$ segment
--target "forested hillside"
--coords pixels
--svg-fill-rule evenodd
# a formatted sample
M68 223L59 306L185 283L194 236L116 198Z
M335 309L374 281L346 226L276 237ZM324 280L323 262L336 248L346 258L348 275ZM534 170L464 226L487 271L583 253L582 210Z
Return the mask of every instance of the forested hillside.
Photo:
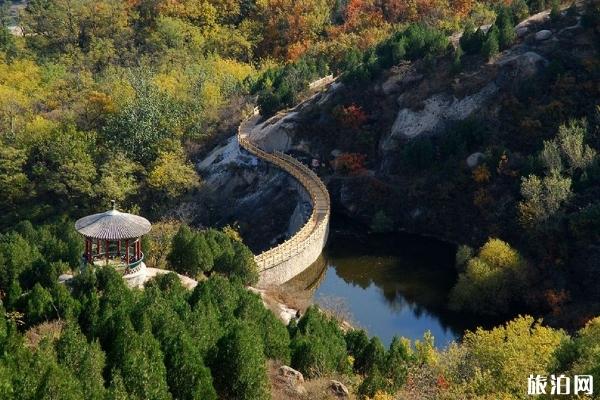
M600 4L592 1L573 5L541 0L488 1L464 0L30 0L14 17L10 0L0 2L0 399L311 399L332 397L331 378L345 384L352 399L516 399L527 398L527 374L592 374L598 372L600 294L594 282L599 263L598 193L600 174L600 58ZM327 178L335 207L377 231L405 230L436 235L463 244L456 257L460 275L450 301L455 308L517 318L494 329L466 333L461 342L438 351L430 334L415 343L396 337L388 348L361 330L341 330L339 322L313 306L286 327L246 288L258 278L253 256L234 228L187 227L197 214L214 212L201 201L205 186L194 164L216 144L235 133L238 124L256 104L265 118L304 99L310 82L329 73L338 77L333 95L302 110L293 139L307 141L309 155L327 162L319 173ZM121 209L143 214L153 221L154 230L144 241L147 264L188 275L200 281L193 291L185 290L173 273L151 280L143 290L132 289L109 267L78 274L83 242L73 229L73 220L107 207L115 199ZM480 93L492 79L500 88L474 116L407 137L401 135L420 125L397 121L398 107L408 116L427 108L427 99L450 88L456 100ZM545 43L532 29L521 37L516 23L547 8L551 16L534 26L556 36ZM300 371L306 380L304 387L275 377L284 363ZM531 55L510 62L511 51L522 45L533 46L543 61ZM555 328L528 317L516 317L515 309L546 315ZM66 271L76 276L67 284L58 281ZM464 159L479 152L472 168ZM395 124L401 134L387 135Z
M537 15L513 28L518 14L514 8L500 8L494 25L478 29L468 23L462 36L448 39L434 28L412 25L369 50L364 58L341 75L340 82L286 120L284 134L292 143L289 148L326 162L321 174L326 175L336 210L357 219L374 232L401 230L431 235L462 245L456 260L460 278L449 303L454 309L472 311L484 315L514 315L525 311L545 316L547 322L576 329L600 311L600 300L595 278L598 271L598 213L600 109L600 56L597 6L580 4ZM486 258L485 252L503 253L502 259ZM447 51L450 40L458 48Z

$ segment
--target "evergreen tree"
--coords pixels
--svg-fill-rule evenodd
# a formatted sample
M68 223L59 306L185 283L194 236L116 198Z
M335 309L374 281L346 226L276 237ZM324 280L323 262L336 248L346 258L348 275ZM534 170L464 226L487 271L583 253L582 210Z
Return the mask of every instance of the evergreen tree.
M140 334L136 333L130 322L122 322L117 330L116 328L111 332L118 332L114 338L113 355L113 366L120 369L125 387L130 396L137 399L158 400L170 400L171 396L168 391L166 376L167 372L163 361L164 356L157 341L147 329Z
M529 0L529 8L532 13L538 13L544 11L546 7L546 0Z
M176 323L164 328L161 337L161 346L165 355L165 363L167 370L167 381L169 385L170 391L174 398L182 400L209 400L216 399L216 393L212 383L212 377L210 371L205 365L198 348L193 342L190 336L180 324Z
M368 344L364 350L363 363L363 373L370 373L376 369L383 371L385 367L385 363L386 359L385 349L381 341L378 337L373 337Z
M28 322L31 326L45 320L51 319L54 315L53 299L50 293L37 282L27 299L26 313Z
M561 16L560 1L558 0L551 0L551 7L550 18L552 22L556 22L560 17Z
M61 367L55 363L50 363L47 367L37 388L36 387L35 398L37 400L79 400L84 398L82 388L80 384L72 374L70 374L66 368Z
M481 29L476 29L472 21L469 20L465 26L463 33L459 41L460 48L467 54L478 54L481 50L483 43L485 40L485 35Z
M186 267L186 263L189 258L190 245L194 235L190 228L186 225L182 224L172 240L171 250L167 258L173 269L177 271L184 271Z
M511 5L511 9L514 20L518 22L523 20L527 18L530 14L529 10L529 6L525 0L514 0Z
M486 59L490 60L498 54L499 50L499 36L498 29L495 25L490 28L485 41L482 48L482 54Z
M369 344L369 338L364 330L357 330L353 329L349 331L344 335L346 343L348 354L354 358L353 366L355 371L359 372L364 370L365 361L364 354L366 348Z
M404 385L407 379L409 367L414 363L415 359L413 352L407 339L403 338L394 337L387 353L386 361L386 365L384 369L385 373L389 380L392 391L397 391Z
M195 239L194 246L198 247L198 252L199 256L198 263L198 273L203 272L208 272L212 270L214 265L214 261L211 248L208 244L206 240L206 236L205 231L197 234Z
M261 341L255 339L258 332L250 325L243 322L232 326L229 333L219 341L217 356L212 371L215 378L215 384L222 397L233 399L258 400L265 400L270 399L263 346Z
M61 333L61 337L57 343L57 356L60 364L69 369L74 376L79 380L86 400L103 400L105 395L103 374L103 370L105 363L105 355L97 342L92 343L88 343L86 337L83 335L74 321L69 321Z
M516 33L514 27L514 23L512 17L512 13L508 7L501 7L498 13L498 15L495 23L498 27L498 37L500 49L505 49L509 47L513 44L516 39Z
M120 371L117 369L113 369L111 373L111 380L110 385L107 391L107 400L129 400L130 398L125 387Z
M309 307L298 323L297 328L293 334L291 346L292 352L292 366L300 371L308 377L320 376L337 371L342 372L347 371L348 363L346 349L346 343L343 335L336 321L328 318L320 311L315 307Z

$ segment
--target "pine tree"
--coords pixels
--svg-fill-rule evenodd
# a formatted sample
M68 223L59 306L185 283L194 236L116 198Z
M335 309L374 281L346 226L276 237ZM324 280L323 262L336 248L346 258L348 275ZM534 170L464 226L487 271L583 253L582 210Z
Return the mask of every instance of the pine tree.
M498 28L494 25L490 30L487 35L487 37L483 45L482 50L482 54L486 59L490 60L498 54L499 50L499 39Z
M186 261L189 257L190 242L192 241L194 235L190 228L184 224L179 229L172 240L171 250L167 258L172 268L178 271L184 271L186 267Z
M552 22L556 22L560 17L561 13L559 0L551 0L551 7L550 18Z
M63 330L60 339L57 344L57 356L61 365L69 369L72 373L80 382L82 386L85 399L94 400L103 400L105 395L104 382L102 373L105 363L105 355L97 342L89 343L74 321L69 321L67 325Z
M257 332L250 324L240 323L231 327L230 332L219 341L217 359L212 371L215 377L215 383L222 397L234 399L257 400L265 400L270 399L262 341L256 340Z
M512 13L508 7L501 7L498 13L498 16L495 23L498 27L499 36L498 36L500 48L503 50L509 47L515 42L516 38L516 34L512 17Z
M130 398L125 387L120 371L118 369L114 369L111 373L112 378L107 394L107 400L129 400Z

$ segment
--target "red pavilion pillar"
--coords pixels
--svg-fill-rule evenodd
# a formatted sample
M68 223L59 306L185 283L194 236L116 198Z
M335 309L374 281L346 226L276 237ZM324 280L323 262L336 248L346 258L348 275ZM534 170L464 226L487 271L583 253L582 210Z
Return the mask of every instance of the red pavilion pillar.
M129 248L130 244L129 243L129 239L127 239L125 243L126 248L125 249L125 262L128 267L129 264Z

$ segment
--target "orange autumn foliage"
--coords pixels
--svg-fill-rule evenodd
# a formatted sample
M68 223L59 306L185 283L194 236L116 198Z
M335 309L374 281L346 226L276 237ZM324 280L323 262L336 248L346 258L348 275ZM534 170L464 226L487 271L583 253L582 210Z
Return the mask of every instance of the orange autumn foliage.
M357 175L365 171L365 165L366 155L355 153L341 153L333 162L333 166L336 171L342 173L352 175Z
M367 116L362 107L355 104L350 105L345 107L341 107L334 110L335 117L342 126L355 130L358 130L367 120Z

